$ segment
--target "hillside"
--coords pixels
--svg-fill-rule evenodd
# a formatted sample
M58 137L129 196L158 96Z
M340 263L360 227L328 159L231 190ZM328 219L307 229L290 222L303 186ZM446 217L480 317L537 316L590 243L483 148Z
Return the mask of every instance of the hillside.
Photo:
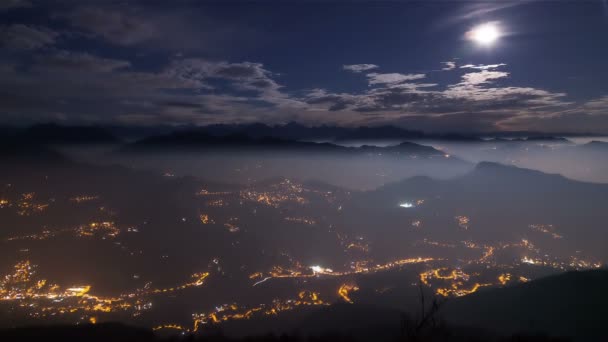
M573 272L543 278L535 281L499 289L483 291L448 302L443 311L444 318L453 324L469 326L478 326L508 334L522 331L551 333L556 336L569 336L578 341L605 341L608 335L606 328L608 321L606 310L608 306L608 271L604 270Z

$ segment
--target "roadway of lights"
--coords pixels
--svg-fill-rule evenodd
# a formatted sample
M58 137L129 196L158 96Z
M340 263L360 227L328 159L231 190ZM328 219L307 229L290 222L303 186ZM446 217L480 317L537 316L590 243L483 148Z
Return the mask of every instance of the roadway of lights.
M359 287L355 285L347 284L342 284L338 290L338 294L345 302L353 304L353 300L350 297L351 293L359 290Z
M0 302L17 302L19 306L28 310L31 317L40 318L78 312L91 315L97 312L106 313L121 311L131 311L133 316L138 316L142 311L150 309L152 304L147 297L155 295L174 293L192 287L201 287L209 276L209 272L196 273L191 276L191 281L173 287L161 288L151 288L149 283L142 289L137 289L130 293L126 293L113 297L96 296L90 293L92 285L75 285L63 288L56 284L49 282L45 279L35 277L37 266L26 260L18 263L14 267L13 273L5 275L0 282Z
M549 224L532 224L528 226L531 230L540 232L546 234L550 235L553 239L561 239L564 237L563 236L555 232L555 228L553 225Z
M325 199L328 203L333 203L336 199L332 191L319 191L306 188L300 183L286 179L271 185L262 190L256 188L255 186L239 192L239 196L243 200L254 202L270 207L277 208L286 203L292 203L302 205L309 204L309 200L303 196L309 194L313 194L318 195ZM310 224L312 223L304 222Z
M369 274L398 268L410 264L417 264L443 260L438 258L422 257L401 259L382 264L370 265L370 261L362 262L353 262L351 270L335 271L331 269L316 265L308 267L303 267L300 263L296 262L294 268L290 269L279 266L274 266L268 273L257 272L251 275L249 279L256 280L254 286L271 279L288 278L311 278L323 276L336 277L340 277L359 274Z
M48 202L40 202L35 200L37 196L35 192L28 192L26 193L22 193L14 203L8 199L0 198L0 209L7 208L15 206L17 210L16 213L20 216L29 216L43 212L48 208L51 202L55 202L54 198L49 199ZM80 203L98 200L100 196L92 195L80 195L69 198L69 202Z
M459 227L464 230L468 230L469 228L470 218L466 216L462 215L458 215L460 216L455 216L455 219L458 224Z
M88 202L96 200L100 199L99 198L99 196L83 195L79 195L81 196L76 196L69 199L70 201L78 203Z
M435 294L444 297L461 297L476 292L481 288L491 286L504 286L513 282L526 282L531 279L522 275L517 276L507 272L500 273L495 279L489 280L483 273L468 273L462 268L439 267L426 270L419 274L421 284L435 289ZM590 269L603 267L601 263L572 257L566 260L550 257L544 254L527 239L523 239L519 242L508 244L499 244L498 246L480 245L470 241L462 241L463 245L468 248L484 250L479 259L470 260L464 264L468 266L479 265L492 266L493 270L513 269L519 264L497 264L493 259L497 251L509 248L522 248L529 254L536 254L536 257L523 256L519 265L526 264L551 268L562 271ZM441 247L453 246L438 243Z
M209 273L200 273L193 275L193 281L173 287L152 290L148 285L142 289L115 297L101 297L90 294L91 285L72 286L63 289L42 279L26 286L10 287L11 282L29 282L34 267L27 262L16 265L14 274L6 276L0 287L1 301L18 301L20 306L31 310L30 317L42 318L56 315L81 312L89 315L89 321L97 321L96 312L105 313L124 311L130 311L134 317L151 308L152 304L147 297L152 295L167 294L188 288L202 286ZM419 257L397 260L383 264L375 264L367 260L352 261L350 270L337 271L319 266L305 267L296 261L293 268L275 267L268 273L257 272L249 277L255 282L254 286L275 278L290 278L337 277L358 274L369 274L392 269L409 264L441 262L445 259ZM524 282L530 280L522 275L517 276L509 273L502 273L493 281L471 281L477 274L469 274L461 269L449 269L444 267L428 269L420 274L421 283L434 288L437 295L444 296L463 296L473 293L486 286L503 286L514 281ZM492 259L496 251L511 248L523 248L530 256L523 256L521 263L555 268L559 270L597 268L600 264L573 257L569 260L561 261L547 259L534 244L527 239L517 242L491 246L470 241L461 241L463 247L484 250L478 259L469 260L465 265L491 265L498 268L509 265L497 265ZM268 315L292 309L302 305L327 305L326 302L314 300L307 301L301 300L274 301L270 304L261 305L253 308L241 307L236 304L224 313L197 314L196 323L193 329L185 330L179 325L162 325L157 329L173 329L185 331L196 331L201 324L216 323L236 319L247 319L256 314ZM91 236L98 230L102 232L117 232L112 222L93 222L68 231L75 231L80 236ZM351 293L359 289L354 285L344 284L337 291L338 297L346 302L353 303ZM455 248L457 244L448 244L424 239L423 243L439 247ZM38 236L27 236L24 238L37 239L47 238L57 233L44 232Z
M307 224L308 225L315 225L316 223L316 221L314 219L302 217L285 217L284 220L290 222Z
M183 333L195 333L207 326L234 320L247 320L257 316L275 316L283 312L294 310L299 307L326 306L332 303L323 300L318 292L304 290L299 292L295 299L274 299L271 303L254 306L241 306L235 303L216 306L213 311L209 312L197 313L192 314L192 329L179 324L162 324L153 328L154 331L166 329L178 330Z
M34 197L35 199L36 193L34 192L25 193L21 194L19 201L17 203L17 214L21 216L28 216L39 213L47 209L50 203L42 203L34 202Z
M90 285L71 286L64 289L43 279L35 279L34 275L36 267L26 261L16 265L13 273L6 276L0 284L0 301L17 301L20 307L30 309L30 317L41 318L64 314L81 314L82 319L87 319L91 322L97 321L96 313L107 313L123 311L130 312L135 317L152 307L150 296L168 294L191 287L203 286L210 273L199 273L192 275L192 281L173 287L153 289L147 284L143 289L113 297L104 297L92 295ZM242 306L235 303L220 305L210 312L193 314L193 327L188 329L178 324L159 324L154 330L171 329L184 332L195 332L207 324L216 324L232 320L248 319L257 315L274 315L303 306L329 305L328 301L320 299L320 295L315 292L301 292L296 299L281 300L275 299L270 303L252 307ZM518 276L508 273L500 273L494 281L481 281L476 279L484 278L482 274L474 273L457 268L442 267L428 269L420 273L420 283L435 289L435 293L440 296L463 296L473 293L486 286L503 286L512 282L522 282L530 280L523 276ZM358 274L366 274L383 271L410 264L427 264L429 268L434 262L447 262L443 259L421 258L402 259L382 264L373 265L368 261L353 262L352 270L336 271L316 265L306 268L295 261L296 268L292 270L276 266L268 273L256 272L250 276L255 285L276 278L292 278L337 277ZM495 248L466 241L462 243L473 249L484 249L484 252L476 262L480 264L489 264ZM352 293L359 289L351 283L341 284L337 291L337 297L348 303L353 303ZM599 267L599 265L579 260L571 263L571 267L584 268ZM515 244L504 244L502 248L523 246L531 251L535 248L528 240ZM547 266L534 258L523 258L522 263Z
M80 225L75 228L71 228L55 230L50 230L46 229L39 233L11 237L7 238L6 241L27 240L45 240L56 236L60 234L71 233L78 237L92 237L98 235L103 239L117 237L122 231L116 226L114 222L108 221L103 221L101 222L91 222L86 224ZM130 232L133 232L134 227L130 227Z
M480 283L476 282L471 285L466 284L470 281L471 276L461 269L436 268L438 269L433 269L420 273L420 280L422 284L430 287L432 282L436 281L442 285L447 284L448 286L436 288L436 294L444 297L455 296L459 297L476 292L480 287L493 285L489 283Z
M283 278L310 278L323 276L336 277L360 274L369 274L389 270L409 264L428 264L434 262L446 261L445 259L428 257L420 257L397 260L383 264L373 264L369 261L360 260L351 264L351 269L347 270L337 271L317 265L306 267L296 261L290 269L280 266L274 266L268 273L256 272L250 276L256 286L272 279ZM536 248L529 240L523 239L519 242L494 246L467 241L462 241L461 245L470 249L477 249L482 251L478 259L467 260L464 264L469 266L480 265L491 266L498 269L511 268L518 265L497 264L494 259L496 252L510 248L520 248L538 256L534 258L526 256L521 259L521 264L527 264L548 267L559 270L575 270L600 268L603 264L574 257L564 260L549 257ZM442 273L447 269L431 269L420 273L420 279L423 284L431 287L431 280L451 280L450 286L437 289L437 294L445 296L461 296L475 292L480 288L486 286L503 285L512 280L526 281L529 279L523 276L513 277L505 275L492 282L476 282L468 285L470 276L462 270L454 269L446 274ZM422 243L440 247L455 248L457 244L448 244L424 239Z

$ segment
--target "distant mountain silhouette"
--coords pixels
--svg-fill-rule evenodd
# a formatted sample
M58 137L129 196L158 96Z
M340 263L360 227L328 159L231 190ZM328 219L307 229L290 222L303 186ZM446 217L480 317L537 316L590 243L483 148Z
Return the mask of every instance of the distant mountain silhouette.
M239 125L223 124L205 126L200 128L205 132L212 135L221 136L237 134L242 134L253 138L270 137L293 140L314 139L343 140L393 139L404 139L421 138L425 136L424 132L408 130L392 126L358 127L355 128L323 125L319 126L305 126L295 122L291 122L283 125L276 125L272 126L260 123L244 124Z
M500 143L517 143L534 142L543 143L541 142L554 143L573 143L569 139L562 137L558 136L554 136L538 135L539 136L521 137L512 138L502 137L499 136L485 140L485 142Z
M527 141L537 141L558 142L562 142L567 143L571 141L566 138L557 136L544 136L540 135L542 136L534 136L528 137L524 140Z
M284 124L270 125L262 123L236 124L215 124L204 126L185 125L175 126L168 125L140 126L103 125L95 126L72 126L53 123L39 124L26 128L19 128L11 126L0 126L0 132L5 136L17 134L27 138L46 143L96 143L115 142L120 139L132 141L160 135L165 135L174 132L197 131L214 136L228 136L241 135L259 139L269 137L290 140L356 141L375 140L431 140L473 142L483 142L482 137L495 137L499 141L532 141L569 142L560 134L550 135L540 132L488 132L484 133L426 132L389 125L349 127L329 125L309 126L294 122Z
M433 156L444 156L444 153L432 147L409 142L405 142L397 145L386 147L369 146L365 145L360 147L345 147L330 143L320 143L297 141L271 137L253 138L244 134L237 134L221 136L211 135L203 130L190 130L192 131L176 132L166 135L146 138L126 146L122 151L149 151L166 149L199 150L222 149L238 149L238 151L255 150L262 151L266 150L275 151L280 150L298 152L322 152L345 153L384 153L393 154L416 155L428 157Z
M598 152L608 152L608 142L600 141L596 141L594 140L583 145L579 146L579 148L584 150Z
M520 192L546 196L545 190L553 192L565 190L561 187L581 187L587 190L595 189L597 185L588 183L574 181L557 174L549 174L534 170L522 168L491 162L479 162L472 171L460 177L446 180L438 180L423 176L414 177L395 183L389 184L365 195L383 197L390 200L394 196L401 196L404 192L408 193L433 193L456 192L460 196L471 196L486 195L497 199L502 193ZM608 189L608 185L604 186L599 187Z
M363 140L386 139L418 139L426 137L425 132L408 130L392 126L378 126L376 127L360 127L349 130L345 130L340 135L336 137L336 140Z
M549 333L555 336L571 337L578 341L608 341L608 316L606 312L608 305L608 270L595 270L580 272L570 272L500 289L491 289L449 301L443 309L443 316L453 324L482 327L507 334L524 331Z
M60 144L89 144L116 143L120 140L107 129L103 127L93 126L65 126L52 123L47 124L41 124L35 125L25 128L6 126L0 127L0 142L18 145L37 145Z
M105 129L101 127L91 126L64 126L52 124L42 124L29 127L14 138L31 143L52 144L71 144L94 143L111 143L119 141L115 136Z
M10 166L10 163L30 163L37 164L62 163L69 161L66 157L60 153L46 146L35 143L22 143L10 141L5 143L0 142L0 162L5 164L5 166Z
M317 139L339 141L360 140L407 140L418 139L452 141L473 142L482 142L481 136L505 137L509 136L520 137L521 141L562 141L567 139L557 136L550 136L545 133L533 132L513 132L477 133L432 133L408 129L389 125L375 126L346 127L325 125L317 126L307 126L294 122L281 125L269 125L260 123L242 124L217 124L200 127L201 130L211 135L222 136L240 134L255 138L270 137L292 140L312 140Z
M560 232L569 237L570 247L582 249L603 260L608 254L604 244L608 236L604 226L606 214L604 203L608 203L608 184L589 183L572 180L559 175L488 162L481 162L471 171L463 176L443 180L420 176L385 185L375 190L355 195L351 203L343 208L346 216L351 210L360 215L366 215L370 217L387 217L387 215L399 215L400 209L398 204L405 201L414 202L419 199L427 199L428 207L425 203L419 210L424 211L428 208L436 208L437 213L448 218L458 215L471 215L476 228L468 232L480 239L506 240L529 233L529 224L541 222L560 222Z

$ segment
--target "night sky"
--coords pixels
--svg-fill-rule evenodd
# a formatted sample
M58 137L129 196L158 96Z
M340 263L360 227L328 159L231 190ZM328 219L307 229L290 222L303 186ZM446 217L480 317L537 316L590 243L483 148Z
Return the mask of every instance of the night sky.
M454 1L410 2L295 2L179 1L66 1L0 0L0 124L20 125L51 121L64 124L109 125L207 124L260 122L272 124L296 121L304 124L369 125L389 124L428 131L478 132L504 130L608 133L608 3L604 1L580 1L458 2Z

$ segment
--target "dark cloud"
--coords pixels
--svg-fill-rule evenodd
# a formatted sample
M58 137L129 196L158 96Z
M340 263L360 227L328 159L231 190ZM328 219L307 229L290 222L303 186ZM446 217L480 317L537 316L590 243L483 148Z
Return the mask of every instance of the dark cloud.
M3 0L1 1L0 2L0 11L5 10L13 9L16 8L23 8L32 7L32 3L30 1L26 0Z
M99 72L108 72L132 66L129 61L103 58L86 53L80 53L62 50L49 54L41 55L36 58L38 62L34 67L37 71L64 71L69 70L76 71Z
M207 56L216 55L237 49L242 49L254 45L261 39L259 33L252 28L237 21L218 20L213 16L202 11L193 9L191 1L163 2L154 2L139 0L125 2L111 1L71 1L72 6L62 11L56 10L52 16L57 22L66 23L83 35L92 40L101 41L124 47L145 49L151 51L170 51L177 56L203 53Z
M202 89L216 89L212 84L214 80L222 80L227 81L233 90L248 91L256 92L256 99L275 105L284 105L290 103L295 104L295 100L291 99L285 94L281 92L282 85L278 84L273 78L274 74L265 68L263 64L249 62L231 63L223 61L216 62L203 59L181 59L172 62L165 72L166 74L179 79L192 82L197 85Z
M444 62L440 62L445 66L441 69L444 71L447 71L452 70L456 68L456 62L454 61L448 61Z
M158 33L157 28L151 23L146 20L135 15L126 14L122 12L114 10L95 7L83 7L75 10L67 14L58 16L68 20L74 27L85 30L91 33L99 36L113 43L123 45L131 45L140 43L154 38Z
M39 49L48 46L54 45L59 35L59 33L47 28L30 26L21 24L15 24L10 26L0 27L0 43L4 48L23 50L30 50Z
M202 104L198 103L188 102L172 101L168 101L166 102L161 103L161 105L166 106L174 107L189 108L200 108Z
M233 64L224 63L218 64L213 72L214 72L213 76L232 79L240 79L259 78L263 78L268 72L262 68L263 66L258 63L253 63L245 62L243 63L231 63Z

